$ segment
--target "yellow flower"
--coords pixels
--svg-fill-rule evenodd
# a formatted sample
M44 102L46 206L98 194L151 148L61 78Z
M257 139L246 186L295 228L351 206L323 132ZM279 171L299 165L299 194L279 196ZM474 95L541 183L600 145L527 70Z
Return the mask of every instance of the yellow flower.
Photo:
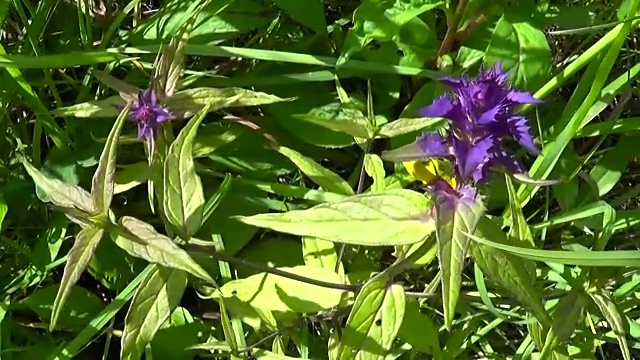
M456 187L457 183L454 177L450 164L445 161L437 159L430 159L423 162L419 161L413 161L403 162L404 167L406 168L410 175L426 184L437 178L440 178L446 181L454 188Z

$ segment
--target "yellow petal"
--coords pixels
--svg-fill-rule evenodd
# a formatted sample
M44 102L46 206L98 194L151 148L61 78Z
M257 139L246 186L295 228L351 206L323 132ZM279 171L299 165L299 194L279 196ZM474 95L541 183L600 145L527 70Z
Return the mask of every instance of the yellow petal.
M445 164L442 160L430 159L424 162L415 161L403 162L403 164L409 173L411 175L416 179L421 181L426 184L437 178L440 178L448 182L454 189L457 183L451 171L446 171L451 169L445 165Z

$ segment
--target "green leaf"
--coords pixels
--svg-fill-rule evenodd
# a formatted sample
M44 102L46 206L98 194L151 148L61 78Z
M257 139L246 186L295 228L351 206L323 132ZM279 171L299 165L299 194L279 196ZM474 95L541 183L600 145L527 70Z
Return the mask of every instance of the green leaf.
M383 137L390 138L406 134L425 129L428 129L427 132L434 132L445 124L446 120L439 118L401 118L380 126L377 137Z
M372 154L365 154L364 161L364 165L366 173L373 179L373 183L370 189L373 192L379 192L385 190L385 172L384 165L382 159L378 155Z
M405 25L409 23L423 13L438 7L444 4L444 2L432 1L417 1L400 0L396 1L386 0L382 1L378 0L364 0L355 11L353 15L353 19L354 25L345 38L344 45L340 59L338 61L338 66L343 65L349 58L353 54L364 48L373 40L387 41L391 40L398 41L402 30Z
M493 31L491 40L486 50L485 61L491 64L501 61L506 69L513 69L515 83L517 87L529 89L537 89L548 77L551 61L551 52L545 35L543 31L533 26L530 19L520 14L512 13L505 13L498 21Z
M351 197L333 203L321 204L306 210L298 210L277 214L261 214L245 217L236 217L244 223L286 233L304 236L311 236L330 241L357 245L380 246L387 246L409 244L421 241L435 230L434 224L430 217L431 201L423 195L410 190L401 189L369 194L364 194Z
M153 269L142 281L132 301L125 320L125 324L121 342L121 360L137 360L141 358L146 345L151 342L156 333L179 304L187 285L188 275L185 271L155 265Z
M128 104L124 110L119 115L108 136L95 173L92 180L92 188L91 193L94 205L98 210L104 214L109 214L111 202L114 194L114 183L116 159L118 140L122 127L132 105Z
M490 279L508 291L524 305L545 327L549 327L552 321L545 309L539 291L533 285L535 273L531 273L530 269L535 269L535 265L530 261L521 259L509 254L478 243L472 243L471 248L471 254L475 262ZM506 236L494 222L485 216L479 219L476 229L477 235L505 244L510 243L510 238Z
M313 181L327 191L332 192L349 195L354 194L354 191L348 183L338 175L331 171L323 167L312 159L301 154L295 150L282 146L278 146L276 149L279 153L287 157L307 176Z
M234 280L223 285L219 291L214 292L213 298L236 299L257 309L279 312L313 313L331 308L339 304L344 291L315 285L268 273L260 273L244 279ZM341 283L341 277L332 270L306 266L297 266L290 268L278 268L279 270L313 279L330 283Z
M613 148L607 151L589 173L597 185L598 191L601 197L609 193L620 180L627 169L628 164L636 155L633 149L640 139L638 136L622 136Z
M51 320L49 328L52 332L54 329L66 300L70 293L72 288L78 280L88 264L103 236L103 230L93 227L86 227L77 234L75 241L68 255L59 289L53 305Z
M587 293L599 309L601 313L610 325L618 340L619 346L623 355L623 360L630 360L632 359L626 338L626 336L629 332L629 324L623 316L620 310L613 301L607 291L603 289L599 289L594 291L588 291Z
M202 223L205 200L201 181L195 170L193 155L193 143L199 126L208 112L209 107L205 106L198 114L194 116L182 130L170 147L164 162L164 183L163 187L164 193L163 205L165 215L170 223L180 230L181 236L186 240L197 232Z
M124 100L119 96L116 95L102 100L86 102L66 107L59 108L52 111L52 114L62 117L69 117L71 116L81 118L88 118L92 117L109 118L117 117L119 113L116 106L122 106L126 104Z
M469 203L450 204L449 201L441 203L436 202L437 218L435 222L438 248L438 256L442 278L442 293L444 312L445 326L451 329L460 291L464 262L469 242L468 234L474 232L478 221L485 211L483 204L478 198Z
M114 178L115 185L114 186L114 194L119 194L127 191L144 183L149 179L151 171L147 162L137 162L132 164L121 166L123 169L115 173Z
M309 27L318 33L326 33L327 29L327 25L325 19L325 11L323 3L321 0L273 0L277 6L298 22Z
M45 175L25 160L21 160L23 165L38 187L39 187L50 197L53 204L63 209L68 214L76 215L79 210L81 215L88 216L97 212L90 194L85 190L78 186L70 185L59 180Z
M169 97L173 94L184 66L184 62L185 48L192 28L197 15L207 2L201 4L198 0L191 5L187 13L188 15L175 37L172 38L168 45L160 54L154 66L153 85L159 98Z
M128 102L137 101L137 96L142 90L135 86L131 85L108 74L102 71L94 69L92 72L94 76L104 84L110 88L118 92L121 98Z
M397 284L387 285L388 279L384 277L378 277L366 283L358 294L348 318L340 343L336 348L330 350L330 358L336 360L358 359L359 358L384 359L391 347L401 326L405 312L405 296L403 287Z
M442 352L438 337L439 331L431 317L421 312L419 302L415 299L408 298L406 302L405 312L402 323L398 332L398 336L401 340L410 344L415 351L431 355L436 359L440 359Z
M338 262L338 258L334 243L332 242L312 237L302 237L302 250L304 261L307 266L322 268L334 271Z
M578 287L572 289L568 294L561 298L553 314L554 321L553 328L553 332L561 341L569 341L576 329L578 323L584 319L583 314L585 308L586 302L583 296L583 289ZM547 334L547 339L551 338Z
M171 97L164 99L164 105L171 110L174 115L179 118L183 118L188 117L202 109L205 105L209 105L209 111L216 111L225 108L242 107L257 106L292 100L293 99L283 99L274 95L234 87L224 88L210 88L202 87L184 90L174 93Z
M365 120L362 114L357 114L353 109L340 108L339 112L331 114L326 111L330 107L322 107L317 109L313 109L310 113L304 114L293 114L292 117L321 126L334 131L344 133L356 137L369 138L371 135L371 130L369 125L365 122L354 120L357 118L361 118Z
M112 238L117 245L131 255L165 267L183 270L195 276L211 283L215 284L212 278L190 257L188 253L179 247L169 238L160 234L150 225L142 221L132 217L125 216L119 220L120 228L116 232L112 233Z
M58 329L70 329L81 328L85 326L103 309L106 304L92 292L77 285L70 288L64 307L60 313L56 323ZM11 305L15 306L17 304L26 306L32 311L44 322L51 322L52 309L56 295L59 292L60 284L53 284L36 290L27 297ZM0 310L2 310L2 305L0 305Z
M522 210L522 207L517 197L517 193L510 176L505 176L509 198L509 203L511 211L511 228L508 236L511 237L513 236L523 242L535 246L531 230L527 223Z

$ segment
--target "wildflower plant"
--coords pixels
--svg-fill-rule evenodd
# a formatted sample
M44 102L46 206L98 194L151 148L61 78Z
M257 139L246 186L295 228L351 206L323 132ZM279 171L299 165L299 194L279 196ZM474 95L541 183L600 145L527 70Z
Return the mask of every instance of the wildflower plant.
M49 231L35 249L53 262L39 263L4 288L37 287L58 263L65 266L50 314L50 331L66 329L65 319L81 312L87 326L72 341L66 341L67 330L53 335L64 343L48 357L73 357L111 325L120 339L120 359L195 357L353 359L510 357L496 353L519 343L515 357L542 359L580 357L607 342L619 341L623 359L631 359L626 342L635 317L628 303L639 283L630 268L640 265L640 251L604 251L612 232L633 226L615 219L615 210L602 199L580 207L548 205L549 218L530 226L523 208L540 186L558 182L530 178L526 161L535 156L532 177L551 175L576 133L603 135L602 126L580 130L620 87L639 73L636 68L603 88L610 74L598 62L590 66L563 115L567 128L554 127L543 148L522 108L547 107L539 100L558 84L558 77L533 95L518 85L525 77L529 86L548 80L549 68L530 68L546 45L545 33L531 25L534 18L514 16L515 2L498 19L500 3L485 15L466 3L361 1L352 17L353 27L327 23L326 4L306 1L302 14L284 0L257 5L265 11L238 12L238 3L177 0L148 18L135 7L137 35L172 39L155 58L147 46L87 53L73 72L45 72L45 81L79 74L89 64L85 89L96 89L96 100L51 110L53 114L71 117L85 132L100 118L112 125L97 163L89 191L82 186L90 179L62 181L39 165L42 142L32 144L34 161L20 160L47 202L66 215L78 231L66 257L51 237L68 238L63 231ZM513 75L501 63L481 68L477 75L450 76L421 66L430 63L453 70L452 54L478 25L495 29L496 37L482 57L490 63L514 40L519 52L504 57L504 65L517 63ZM108 308L86 316L73 289L87 268L93 273L81 285L97 281L118 294ZM603 63L621 48L607 35L598 41L600 48L583 54L560 74L568 77L586 63L585 54ZM562 222L594 232L567 242L551 231L546 244L535 237ZM7 289L3 329L15 329L11 313L31 301L44 322L42 301L15 299ZM20 69L42 59L3 55L8 78L22 83ZM129 262L147 267L110 271L115 251L99 250L105 241ZM235 87L197 87L193 84L232 82L268 89L281 96ZM41 112L34 128L34 141L44 132L61 142ZM216 25L229 14L244 21L230 32ZM26 139L31 125L5 123L14 135ZM624 20L611 33L622 39L635 23ZM341 57L331 58L340 42L321 47L322 41L339 39L345 30ZM505 178L507 199L496 199L493 185ZM318 55L268 50L272 48L292 50L317 46ZM448 28L441 45L433 27L434 19ZM406 90L404 79L418 89L422 78L431 80L417 94ZM598 188L619 166L601 175L593 195L610 190ZM610 158L634 141L626 140L601 158ZM184 76L186 52L194 56L194 67ZM21 336L6 331L10 353ZM313 42L303 41L310 29L300 32L294 22L314 30ZM152 71L129 71L126 81L115 77L134 66ZM41 60L62 64L70 57L57 55ZM277 18L261 29L258 20L277 13ZM447 88L429 102L434 83ZM627 18L635 16L640 0L632 0ZM412 102L395 118L398 107L400 99ZM599 156L595 151L584 157L583 167ZM0 224L7 212L0 192ZM136 4L132 3L116 18L122 21ZM65 230L68 224L55 218L55 229ZM575 181L570 184L577 195L585 189ZM249 111L228 109L273 104ZM127 302L126 317L115 316ZM318 17L305 20L315 5ZM308 101L287 102L292 94ZM365 94L362 78L371 76ZM199 295L182 302L184 293ZM580 96L589 90L588 98L580 105ZM114 272L119 284L109 287ZM528 332L524 341L511 339ZM513 179L524 183L517 191ZM603 220L593 226L594 214Z

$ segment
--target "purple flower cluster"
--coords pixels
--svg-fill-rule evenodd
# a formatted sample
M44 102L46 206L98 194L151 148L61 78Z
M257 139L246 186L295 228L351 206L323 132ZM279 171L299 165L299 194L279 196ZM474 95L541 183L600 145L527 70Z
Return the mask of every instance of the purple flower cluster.
M413 143L385 153L382 157L391 161L411 161L429 158L440 158L449 160L455 165L454 173L459 185L457 190L462 192L464 188L484 182L488 179L491 169L501 169L511 173L523 173L524 169L518 159L504 148L502 143L505 138L511 137L532 153L539 152L532 135L530 126L526 118L513 112L518 104L536 104L541 102L528 93L514 90L507 84L508 73L503 72L500 62L493 67L482 71L477 78L447 78L440 80L452 90L438 98L430 105L420 110L419 115L426 117L441 117L449 120L450 130L446 136L436 133L425 133Z
M526 118L513 112L518 104L536 104L541 102L528 93L513 90L507 83L508 74L502 72L500 63L492 68L481 72L477 78L472 79L464 77L458 79L448 78L441 80L453 91L439 97L430 105L420 110L419 115L427 117L441 117L449 119L451 131L445 136L435 133L426 133L419 137L414 143L386 153L384 158L394 161L410 161L428 158L443 158L451 160L455 165L456 177L463 182L470 180L476 184L487 180L490 168L501 167L512 173L522 172L523 168L518 159L502 147L502 140L508 137L513 138L529 151L537 154L539 151L534 142L530 126Z

